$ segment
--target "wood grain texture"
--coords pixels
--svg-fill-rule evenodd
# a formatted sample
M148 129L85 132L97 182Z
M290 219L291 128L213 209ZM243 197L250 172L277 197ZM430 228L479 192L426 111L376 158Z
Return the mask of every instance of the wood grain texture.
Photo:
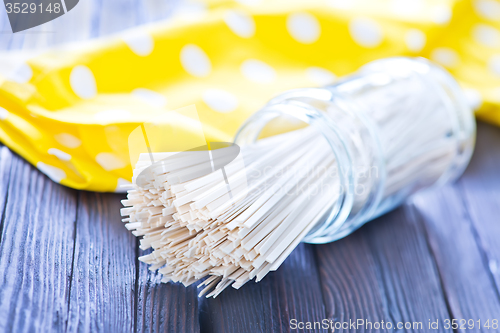
M135 277L136 243L134 238L124 227L118 212L121 206L120 199L123 195L115 194L102 194L80 191L78 197L78 206L76 226L75 251L73 263L69 304L69 311L68 332L122 331L127 332L133 331L134 325L135 299L134 295Z
M0 267L0 309L5 315L0 316L0 332L75 332L117 332L199 332L196 287L186 288L180 285L160 284L158 275L148 271L145 264L139 264L137 259L138 249L136 240L123 225L119 211L121 194L102 194L72 190L54 183L5 147L0 147L0 204L1 210Z
M333 243L315 246L320 274L321 284L325 306L326 317L337 322L348 322L349 320L364 319L371 321L387 320L388 307L381 282L378 278L379 273L368 243L363 235L364 228L348 237Z
M438 275L435 269L433 258L427 247L425 236L406 213L405 207L399 209L371 222L354 234L337 242L317 247L322 284L324 291L328 318L342 322L355 321L359 319L371 322L390 322L394 328L400 323L413 322L422 323L422 327L428 324L428 319L444 319L449 318ZM350 327L345 332L390 332L390 329L370 329L370 324L354 328ZM441 332L451 331L442 329Z
M379 278L383 281L384 289L388 304L389 316L392 322L421 322L423 326L428 325L429 320L438 320L442 323L444 319L450 319L445 297L432 253L429 248L422 225L415 219L407 205L403 206L388 214L382 218L367 224L365 236L370 245L371 250L375 258L379 272ZM451 329L440 328L439 332L451 332Z
M466 172L465 177L462 177L458 183L457 192L463 194L463 204L473 224L473 231L483 260L488 270L495 283L496 297L500 297L500 192L500 128L487 124L481 123L478 129L478 134L477 147L472 160Z
M11 332L55 331L64 328L68 319L68 290L74 242L74 229L76 206L75 191L55 184L20 158L10 155L3 146L1 156L2 176L7 171L5 165L9 162L10 175L6 205L2 218L2 235L0 247L0 321L0 331Z
M459 186L455 185L414 199L414 205L415 215L426 228L430 247L436 262L450 312L452 318L464 321L471 319L475 321L495 318L500 312L500 304L495 284L491 274L488 262L484 260L484 254L476 241L474 226L463 203L463 198ZM482 332L478 327L468 328L458 332Z
M301 244L282 265L276 272L272 272L258 283L249 282L237 291L230 287L215 299L200 299L201 304L200 311L200 326L202 332L290 332L290 319L298 319L302 321L319 321L326 318L318 273L312 245Z
M179 332L192 333L200 331L198 316L198 300L196 286L191 286L186 288L181 284L167 283L161 283L161 274L149 271L146 264L140 262L138 267L137 300L137 313L135 330L138 332Z

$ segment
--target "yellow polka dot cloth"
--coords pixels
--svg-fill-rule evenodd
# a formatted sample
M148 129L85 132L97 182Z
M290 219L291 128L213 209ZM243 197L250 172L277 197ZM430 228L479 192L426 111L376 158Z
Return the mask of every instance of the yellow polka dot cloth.
M120 35L88 42L83 45L61 47L30 58L9 75L0 78L0 140L54 180L71 188L98 191L119 191L119 185L127 183L132 175L128 152L128 134L143 122L156 114L195 104L208 140L230 141L241 123L273 96L287 89L325 85L374 59L398 55L421 56L434 60L449 69L465 88L470 101L477 107L477 116L500 125L500 2L493 0L360 0L302 1L278 0L266 1L206 1L206 10L195 15L175 17L163 23L135 29Z

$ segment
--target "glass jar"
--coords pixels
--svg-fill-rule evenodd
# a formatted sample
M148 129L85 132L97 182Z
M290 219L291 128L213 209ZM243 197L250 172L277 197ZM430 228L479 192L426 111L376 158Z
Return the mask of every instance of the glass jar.
M310 88L287 91L273 99L245 122L236 135L235 143L242 147L249 145L268 135L301 127L301 123L320 134L323 143L317 145L328 150L335 162L330 168L338 185L337 198L330 203L326 211L303 240L309 243L326 243L345 237L365 223L391 210L418 191L453 181L461 175L470 160L475 142L475 119L462 91L450 74L440 67L422 58L397 57L374 61L362 67L359 71L323 88ZM303 135L304 131L298 131L296 135ZM292 126L284 128L285 123Z

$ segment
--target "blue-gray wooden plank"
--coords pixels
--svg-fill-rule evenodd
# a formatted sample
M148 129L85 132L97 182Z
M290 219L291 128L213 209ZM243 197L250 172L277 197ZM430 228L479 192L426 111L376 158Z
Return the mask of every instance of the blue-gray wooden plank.
M6 205L1 219L0 273L0 331L7 332L62 331L68 319L68 301L74 241L76 210L77 205L75 191L54 183L23 160L2 147L1 162L2 191L8 188L8 195L2 197Z
M0 235L0 332L30 332L34 331L77 332L123 332L142 331L199 332L196 287L187 289L179 285L159 284L158 277L137 261L138 249L136 240L123 225L119 212L123 195L117 194L102 194L69 189L53 182L21 158L2 147L0 151L0 204L1 209Z
M352 235L337 242L315 247L318 254L321 276L321 282L326 295L325 300L328 317L336 322L349 323L344 332L386 332L399 331L397 326L411 325L411 332L427 328L429 319L443 321L450 318L445 297L441 287L440 280L421 225L417 223L408 215L407 207L403 206L370 223ZM452 332L452 330L441 328L439 332ZM357 323L352 327L350 323Z
M478 144L474 156L466 173L466 177L462 177L458 184L457 192L463 193L463 204L472 223L475 236L484 262L489 269L489 273L495 282L496 296L499 297L500 283L500 132L499 128L491 125L481 124L478 135Z
M251 281L238 290L229 288L214 299L200 299L200 323L201 331L209 333L228 332L289 332L292 318L305 322L321 322L326 316L320 280L313 245L300 244L276 272L271 273L258 283ZM326 332L329 330L318 327L317 332Z
M467 332L482 332L477 326L477 320L483 321L497 319L500 312L500 301L493 274L487 258L493 254L483 250L477 238L477 232L464 203L464 194L461 190L461 186L458 184L453 186L448 186L442 190L419 196L414 200L414 215L425 228L430 248L435 258L439 274L452 318L456 319L462 324L466 322ZM471 318L475 327L468 328ZM485 224L494 223L492 216Z
M135 281L136 243L134 237L124 227L119 214L121 195L111 194L102 194L80 191L78 195L78 208L77 213L75 247L69 293L68 332L86 332L102 331L107 332L120 331L131 332L134 327L134 320L135 296L134 291Z
M153 272L149 271L145 263L141 263L138 267L138 279L136 301L137 305L136 316L136 331L141 332L199 332L200 328L198 318L198 307L197 288L193 285L186 288L181 283L161 283L161 274L157 272Z

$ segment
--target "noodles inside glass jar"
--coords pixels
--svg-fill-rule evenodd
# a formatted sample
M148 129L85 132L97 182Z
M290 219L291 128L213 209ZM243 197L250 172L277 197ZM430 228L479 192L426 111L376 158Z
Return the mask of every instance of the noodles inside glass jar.
M215 142L174 154L142 153L134 171L133 188L129 190L122 211L127 228L140 238L140 249L154 248L152 252L139 258L161 273L163 282L181 282L187 286L203 279L200 294L215 297L229 286L238 289L251 280L260 281L270 272L278 269L300 242L325 243L344 237L363 224L392 209L416 192L454 180L463 172L471 156L475 139L475 121L458 85L447 72L423 59L393 58L372 62L333 85L322 88L300 89L286 92L273 99L242 126L233 143Z
M276 183L290 184L280 202L276 201L274 208L282 210L291 205L299 225L301 220L310 224L304 231L303 241L311 243L326 243L345 237L365 223L393 209L414 193L455 180L462 174L470 159L474 147L476 126L473 113L456 81L442 68L424 59L399 57L380 60L369 63L356 72L327 87L291 90L279 95L246 121L236 135L235 142L247 154L258 147L261 140L281 147L267 166L260 169L269 171L269 179L287 174L293 175L268 182L272 188ZM262 179L264 173L260 172L256 179ZM249 172L250 184L253 178Z

